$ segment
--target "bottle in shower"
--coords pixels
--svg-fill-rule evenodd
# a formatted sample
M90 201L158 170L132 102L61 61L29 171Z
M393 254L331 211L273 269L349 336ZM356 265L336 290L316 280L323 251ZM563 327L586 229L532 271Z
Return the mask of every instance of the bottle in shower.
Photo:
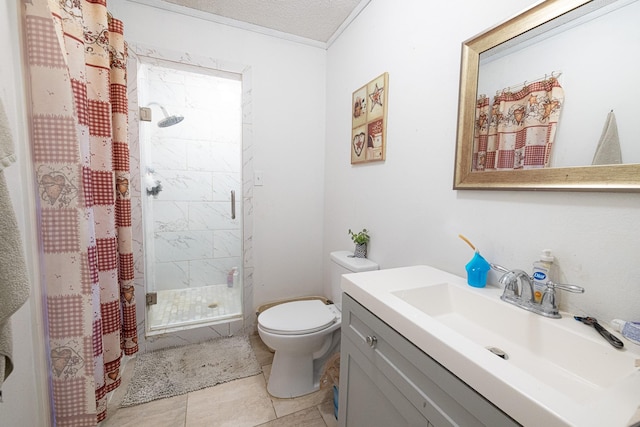
M239 273L238 274L238 269L237 267L233 267L228 273L227 278L227 286L231 288L232 287L234 286L238 279Z

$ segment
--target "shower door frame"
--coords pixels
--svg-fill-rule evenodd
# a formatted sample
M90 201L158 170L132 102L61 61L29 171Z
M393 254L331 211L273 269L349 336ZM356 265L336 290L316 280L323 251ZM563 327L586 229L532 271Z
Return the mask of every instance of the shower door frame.
M140 45L129 44L129 97L130 101L129 112L130 122L129 131L131 144L132 194L132 210L135 216L134 223L134 255L137 255L135 265L135 290L138 297L137 311L138 319L145 319L139 326L139 336L144 337L144 341L138 344L150 351L188 341L195 342L213 338L212 331L219 336L228 336L252 330L255 322L252 291L253 287L252 243L253 226L252 209L253 181L251 95L251 67L196 56L182 52L172 52L168 50ZM242 276L242 319L225 321L213 321L207 323L171 328L164 330L150 330L146 314L146 306L144 296L146 292L145 267L144 228L142 222L142 197L146 197L146 189L141 181L140 158L133 158L140 155L140 128L137 81L137 72L142 63L148 64L163 63L167 61L209 69L215 72L227 72L241 75L242 91L241 184L242 190L240 207L242 212L241 230L242 248L240 269Z

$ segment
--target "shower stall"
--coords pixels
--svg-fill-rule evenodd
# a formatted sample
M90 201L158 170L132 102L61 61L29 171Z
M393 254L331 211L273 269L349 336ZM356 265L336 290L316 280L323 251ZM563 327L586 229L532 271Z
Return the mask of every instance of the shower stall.
M167 61L140 62L137 73L139 112L141 191L143 218L142 222L146 289L146 329L148 335L224 322L243 318L242 129L242 75Z

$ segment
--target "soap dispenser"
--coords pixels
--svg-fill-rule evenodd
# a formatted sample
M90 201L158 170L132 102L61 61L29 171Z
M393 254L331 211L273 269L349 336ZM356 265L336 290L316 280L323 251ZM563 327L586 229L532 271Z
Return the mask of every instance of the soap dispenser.
M550 279L550 273L554 259L550 249L544 249L541 254L539 260L533 263L533 280L534 296L535 302L540 303L547 287L547 283Z

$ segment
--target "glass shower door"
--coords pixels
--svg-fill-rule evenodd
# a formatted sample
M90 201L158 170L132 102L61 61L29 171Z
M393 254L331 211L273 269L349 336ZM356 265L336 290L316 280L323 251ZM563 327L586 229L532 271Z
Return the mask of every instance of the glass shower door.
M241 173L242 93L240 76L229 73L217 73L213 70L173 63L164 63L154 59L152 64L141 61L138 82L142 118L149 115L152 121L140 124L143 192L144 239L147 289L148 294L147 323L149 331L163 331L172 328L226 321L242 317L242 210Z

